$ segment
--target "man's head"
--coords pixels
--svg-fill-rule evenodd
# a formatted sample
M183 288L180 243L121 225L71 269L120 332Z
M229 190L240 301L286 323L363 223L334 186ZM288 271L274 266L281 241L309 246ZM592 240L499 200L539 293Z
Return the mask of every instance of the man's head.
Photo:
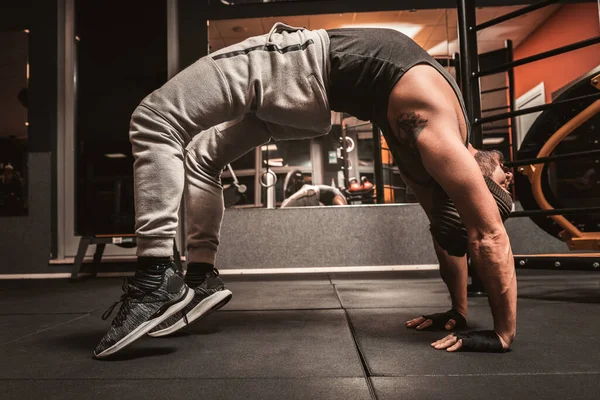
M438 187L434 199L434 205L431 214L431 223L430 230L439 245L450 254L454 256L461 256L466 253L468 244L467 233L460 216L453 203L440 186ZM498 210L503 221L508 218L512 209L512 200L509 189L513 176L504 166L502 153L495 151L478 151L474 156L482 172L486 184L498 206Z
M513 179L513 175L508 168L503 165L504 161L503 154L497 150L485 151L482 150L475 153L474 157L480 168L484 177L488 177L498 184L503 189L510 194L509 188Z

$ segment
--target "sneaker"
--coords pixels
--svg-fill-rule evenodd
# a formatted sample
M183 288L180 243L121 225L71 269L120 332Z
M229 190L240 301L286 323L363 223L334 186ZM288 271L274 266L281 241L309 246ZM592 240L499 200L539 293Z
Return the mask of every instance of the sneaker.
M201 318L221 308L231 300L232 296L232 292L226 288L224 283L220 277L217 268L207 274L204 281L196 287L191 288L195 294L193 300L186 306L182 312L174 315L158 326L153 330L148 334L153 337L159 337L169 335L181 329L192 322Z
M126 278L123 284L123 294L119 301L115 302L102 316L104 320L108 318L118 303L123 303L108 332L101 341L93 353L96 358L102 358L115 353L133 342L182 309L194 299L194 293L184 282L183 278L172 268L168 268L163 275L162 282L158 288L152 291L144 291L134 285Z

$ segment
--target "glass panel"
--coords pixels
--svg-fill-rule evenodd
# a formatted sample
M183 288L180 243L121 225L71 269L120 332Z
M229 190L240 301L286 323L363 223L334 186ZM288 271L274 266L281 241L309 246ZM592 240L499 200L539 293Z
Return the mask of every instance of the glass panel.
M28 116L27 112L29 68L28 61L28 31L14 31L10 32L0 32L0 175L0 216L20 216L28 214L28 183L27 157L28 147Z
M263 165L266 166L268 161L268 165L272 167L283 167L306 168L312 168L312 162L310 156L310 140L287 140L282 141L272 142L261 147L263 161Z
M224 200L226 208L238 208L250 206L254 206L255 184L254 174L249 176L237 176L240 188L236 188L233 184L233 179L228 177L222 178L222 183L224 190Z
M119 1L111 0L101 2L76 1L75 7L77 56L76 141L76 233L132 233L134 229L134 213L132 188L133 160L128 135L131 114L143 98L167 81L167 53L166 0L147 0Z
M255 153L254 148L253 150L247 153L237 160L231 163L232 168L235 170L242 170L255 169Z
M288 174L288 172L284 173L276 173L277 177L277 181L275 185L276 206L279 207L284 199L284 188L286 177ZM295 182L295 188L300 189L304 185L312 185L312 175L309 173L302 173L302 178ZM261 186L262 192L261 197L263 206L266 203L267 189ZM295 191L291 190L292 194ZM288 190L288 195L290 192Z

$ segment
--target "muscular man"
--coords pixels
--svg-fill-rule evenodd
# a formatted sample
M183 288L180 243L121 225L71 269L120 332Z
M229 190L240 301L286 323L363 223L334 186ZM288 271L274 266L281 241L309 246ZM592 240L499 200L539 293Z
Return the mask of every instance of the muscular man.
M315 137L327 133L331 128L330 110L346 112L362 120L370 120L381 128L396 160L430 218L443 276L455 302L451 322L466 316L464 252L468 249L488 292L495 330L471 333L462 337L448 336L435 344L435 348L454 350L461 348L484 351L502 351L510 346L516 332L516 284L512 253L499 210L505 211L508 202L494 173L483 175L472 150L467 147L469 129L459 91L451 76L411 39L393 30L373 29L308 30L276 24L268 34L251 38L202 58L144 99L132 115L130 135L135 161L134 166L138 268L134 277L124 283L123 303L108 332L95 350L95 357L105 357L121 349L146 333L156 337L169 334L226 303L231 297L214 267L223 212L221 172L225 166L252 149L269 141ZM188 236L188 270L184 281L175 271L171 257L184 181L187 206ZM456 246L453 238L464 229L466 239ZM497 170L493 162L488 169Z
M280 208L295 207L302 207L328 205L328 206L339 205L347 205L346 199L340 190L330 186L322 185L303 185L297 192L283 201Z

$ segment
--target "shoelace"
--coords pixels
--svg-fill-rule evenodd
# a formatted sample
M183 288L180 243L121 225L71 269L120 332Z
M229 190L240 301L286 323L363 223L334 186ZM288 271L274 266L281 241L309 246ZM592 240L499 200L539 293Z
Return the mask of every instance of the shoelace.
M123 303L123 304L113 322L115 324L119 326L123 323L129 314L133 300L137 303L152 303L165 301L162 299L149 299L141 300L148 294L146 293L130 283L127 278L125 278L121 289L124 291L119 300L112 304L102 315L102 319L105 320L110 316L115 308L119 303Z
M123 304L119 312L115 318L114 322L119 325L121 325L128 315L131 308L128 303L132 300L140 300L144 297L145 293L136 287L130 284L127 278L125 278L121 288L124 292L121 296L119 300L114 303L104 312L102 316L102 320L106 320L110 316L117 305L122 302Z

